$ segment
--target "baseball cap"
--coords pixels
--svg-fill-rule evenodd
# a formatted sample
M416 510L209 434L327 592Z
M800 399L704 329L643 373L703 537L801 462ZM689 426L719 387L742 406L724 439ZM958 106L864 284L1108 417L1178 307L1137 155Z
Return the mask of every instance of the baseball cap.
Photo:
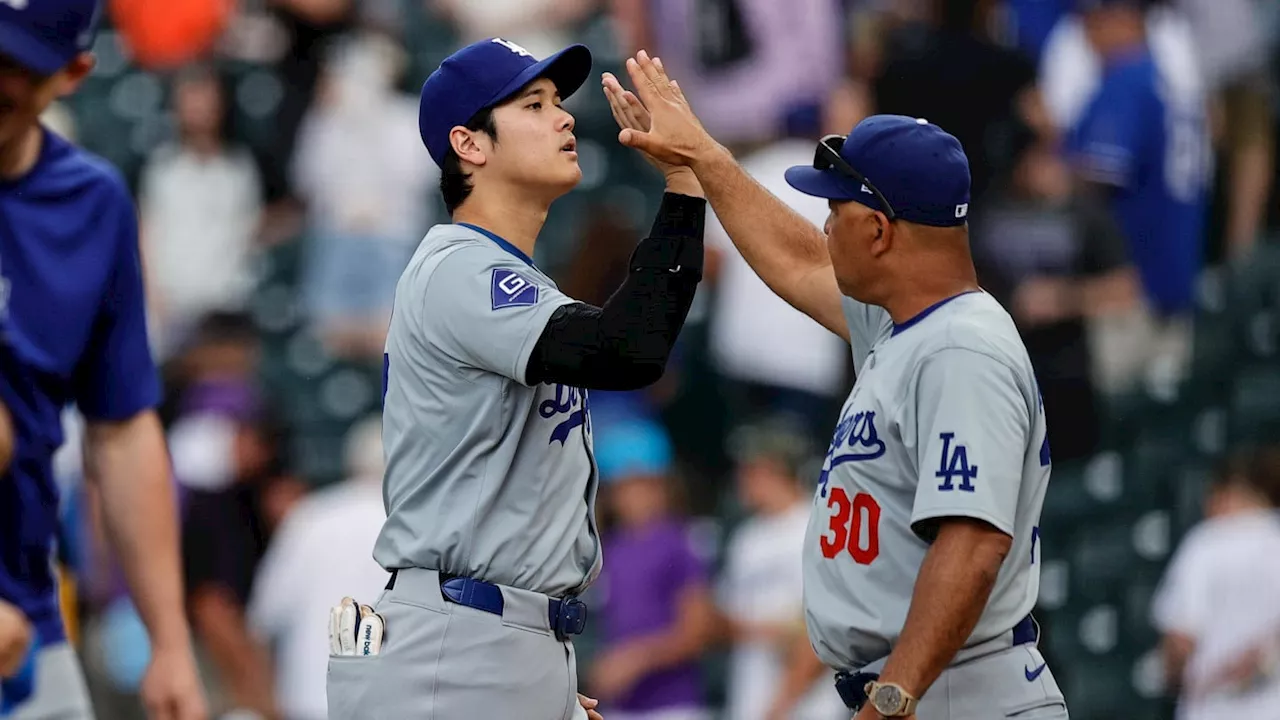
M670 440L664 428L652 420L633 419L597 428L593 442L595 459L602 483L609 484L628 477L665 475L669 472L673 459L673 452Z
M52 75L67 65L75 56L91 47L99 18L100 0L0 0L0 54L10 58L26 69L41 75Z
M819 142L813 166L790 167L785 174L787 183L802 193L831 200L855 201L885 213L891 219L900 219L924 225L947 227L962 225L967 221L970 197L970 172L967 158L958 139L926 120L898 115L875 115L862 120L847 137L828 136Z
M464 47L447 58L426 80L421 91L419 123L421 137L434 161L442 167L449 148L449 134L453 127L465 124L478 111L500 103L534 80L545 77L554 82L562 99L566 99L581 86L591 72L591 53L585 45L572 45L540 61L519 45L500 38L489 38Z

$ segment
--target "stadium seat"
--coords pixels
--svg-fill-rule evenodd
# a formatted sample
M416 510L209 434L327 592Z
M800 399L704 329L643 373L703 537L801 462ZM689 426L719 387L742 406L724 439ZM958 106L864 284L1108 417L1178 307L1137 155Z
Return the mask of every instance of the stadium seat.
M1070 593L1073 601L1101 602L1122 602L1131 579L1141 572L1145 578L1163 565L1169 553L1170 518L1167 511L1158 509L1129 515L1120 515L1105 521L1084 524L1071 543L1068 556L1070 571Z
M1159 705L1143 699L1135 687L1134 680L1136 657L1126 653L1114 653L1105 657L1096 658L1089 662L1074 664L1065 672L1055 672L1068 703L1072 720L1115 720L1120 717L1126 720L1163 720Z
M1251 443L1275 438L1277 429L1280 425L1280 375L1280 363L1256 363L1240 369L1237 373L1233 384L1230 408L1230 439L1236 443Z

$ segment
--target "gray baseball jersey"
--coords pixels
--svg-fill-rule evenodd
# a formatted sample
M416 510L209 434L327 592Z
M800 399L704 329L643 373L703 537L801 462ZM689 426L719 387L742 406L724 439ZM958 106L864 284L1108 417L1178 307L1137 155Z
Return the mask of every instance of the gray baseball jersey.
M1013 537L1013 545L969 644L991 639L1011 629L1033 609L1038 593L1037 527L1050 472L1045 420L1032 366L1011 317L985 292L972 292L942 302L896 327L884 309L845 299L857 380L843 408L819 481L804 550L804 594L808 631L814 648L827 666L852 671L888 655L901 632L928 543L917 534L921 521L950 516L980 518Z
M533 349L554 310L572 301L520 251L496 236L469 225L438 225L427 234L398 282L384 360L383 436L387 459L383 496L388 516L375 546L374 557L386 569L422 567L558 596L585 589L599 574L601 552L594 515L598 475L592 451L588 402L585 390L556 384L527 385L524 372Z

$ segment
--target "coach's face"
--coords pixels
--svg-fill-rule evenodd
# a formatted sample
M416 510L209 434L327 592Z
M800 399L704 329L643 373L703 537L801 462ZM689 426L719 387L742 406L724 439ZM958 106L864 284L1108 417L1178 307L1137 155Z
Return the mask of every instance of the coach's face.
M41 115L55 99L71 93L95 66L93 56L83 52L64 68L51 76L41 76L23 67L8 57L0 55L0 148L18 139L36 123Z
M573 116L564 109L554 83L544 78L535 81L494 110L494 120L500 142L494 146L492 169L514 184L529 187L546 187L557 196L573 189L583 176L578 164L577 146L573 131L575 122Z
M872 303L877 302L876 281L882 260L890 245L891 230L885 216L856 201L829 201L830 212L824 228L827 238L828 249L837 283L843 294L861 302Z

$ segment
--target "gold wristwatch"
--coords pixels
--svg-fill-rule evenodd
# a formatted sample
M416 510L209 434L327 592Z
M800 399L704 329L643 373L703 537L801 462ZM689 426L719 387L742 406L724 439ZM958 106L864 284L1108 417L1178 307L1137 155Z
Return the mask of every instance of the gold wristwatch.
M877 713L886 718L910 717L914 713L919 701L899 685L892 683L882 683L871 681L865 687L865 691L868 698L868 702Z

